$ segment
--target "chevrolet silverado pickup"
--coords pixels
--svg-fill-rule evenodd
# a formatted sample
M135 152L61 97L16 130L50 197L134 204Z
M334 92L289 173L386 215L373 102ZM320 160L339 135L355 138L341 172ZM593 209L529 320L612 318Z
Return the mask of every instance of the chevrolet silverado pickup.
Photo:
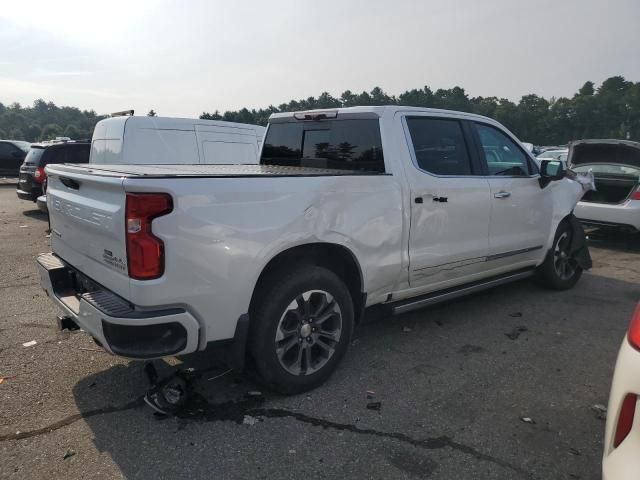
M171 165L52 165L47 167L52 251L37 258L42 286L62 311L111 353L135 359L149 359L186 354L227 342L232 347L231 364L250 355L263 382L280 392L291 393L312 389L328 378L345 354L354 328L366 308L380 303L396 314L531 276L552 289L570 289L590 265L583 232L571 212L585 189L559 162L544 161L541 168L508 130L491 119L465 113L410 107L385 106L274 114L270 119L258 165Z

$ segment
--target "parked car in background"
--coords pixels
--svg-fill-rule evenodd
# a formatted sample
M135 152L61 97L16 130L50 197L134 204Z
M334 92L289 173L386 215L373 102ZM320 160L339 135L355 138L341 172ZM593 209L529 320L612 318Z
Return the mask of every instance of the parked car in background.
M237 123L208 120L161 117L135 116L117 116L102 120L96 124L91 143L90 164L258 164L259 153L265 128L261 126Z
M621 228L630 231L640 231L640 143L626 140L579 140L571 143L568 156L568 164L575 172L584 172L591 170L594 174L596 190L587 192L575 208L575 215L585 224L589 225Z
M20 167L30 147L30 143L22 141L8 140L0 140L0 175L5 176L18 176L19 174Z
M557 160L562 162L566 167L566 163L568 154L568 148L561 149L557 149L547 150L543 152L536 156L536 160L539 166L542 160Z
M638 304L632 318L626 335L622 343L617 359L610 393L605 431L603 459L603 480L630 480L638 478L640 470L640 403L638 399L640 395L640 304Z
M401 313L534 275L543 285L557 290L571 288L590 264L583 231L571 212L584 191L580 181L566 178L560 163L543 162L540 170L515 137L495 120L472 114L421 108L385 106L274 114L270 119L259 165L51 165L47 167L52 251L37 258L42 286L62 310L111 353L140 360L185 354L222 342L233 348L228 360L237 367L248 349L265 384L289 394L314 388L328 378L350 345L353 329L367 306L383 304L394 313ZM151 162L154 154L140 149L141 162Z
M90 148L90 143L86 141L65 141L60 141L32 144L30 149L24 160L19 172L19 182L17 186L17 196L21 199L36 202L38 197L44 194L43 185L46 178L45 166L49 164L70 163L88 163Z

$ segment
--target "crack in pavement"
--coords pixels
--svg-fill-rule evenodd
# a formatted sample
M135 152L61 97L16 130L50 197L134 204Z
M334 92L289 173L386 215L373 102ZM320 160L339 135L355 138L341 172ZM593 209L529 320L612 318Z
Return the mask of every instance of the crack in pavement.
M219 421L234 421L241 425L245 415L277 419L282 418L291 418L302 423L326 429L332 429L360 435L367 435L395 440L422 449L432 450L448 448L473 457L478 460L488 462L513 471L527 478L534 478L532 474L516 465L481 452L472 447L456 441L446 435L417 439L400 432L387 432L369 428L362 428L352 424L340 423L310 416L302 413L280 408L242 408L242 402L227 402L219 405L210 405L207 414L201 411L202 416L193 416L193 413L180 418L192 420ZM144 405L144 397L140 397L133 401L121 406L106 407L72 415L50 425L42 428L24 432L0 435L0 442L25 439L49 433L72 424L81 419L138 408ZM219 412L216 407L222 407Z
M452 449L471 456L479 460L489 462L518 473L527 478L534 478L530 473L518 466L479 451L474 448L456 441L447 436L431 437L423 439L416 439L401 432L386 432L368 428L361 428L352 424L344 424L317 418L284 409L257 409L248 411L247 414L255 416L263 416L269 418L293 418L298 421L316 426L344 431L357 434L361 434L393 439L419 448L431 450L448 447Z
M0 442L15 440L20 440L37 436L50 433L64 427L72 424L81 419L86 419L94 416L124 411L136 408L144 405L143 396L122 406L111 406L72 415L42 428L23 432L19 431L15 433L0 435Z

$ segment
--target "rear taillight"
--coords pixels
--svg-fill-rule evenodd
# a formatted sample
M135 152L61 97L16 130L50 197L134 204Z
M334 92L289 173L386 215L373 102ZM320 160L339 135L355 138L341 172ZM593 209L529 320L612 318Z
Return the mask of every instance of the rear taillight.
M36 183L42 184L44 181L46 177L46 173L43 167L37 167L34 173L34 179Z
M627 336L629 342L635 349L640 350L640 303L638 303L630 323Z
M171 195L161 193L128 193L126 197L126 235L128 272L131 279L146 280L160 277L164 271L164 243L152 233L152 219L170 213L173 208Z
M637 399L637 395L633 394L627 394L624 399L622 405L618 419L614 439L614 448L617 448L624 440L630 432L633 424Z
M634 192L631 197L632 200L640 200L640 188Z

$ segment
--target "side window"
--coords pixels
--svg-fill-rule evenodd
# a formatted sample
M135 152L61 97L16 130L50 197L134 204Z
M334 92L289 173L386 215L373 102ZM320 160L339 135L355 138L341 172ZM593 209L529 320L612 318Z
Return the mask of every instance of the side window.
M0 143L0 158L11 158L12 152L16 151L13 146L7 143L1 142Z
M470 159L460 122L456 120L425 117L408 117L406 120L412 142L416 160L419 168L427 172L438 175L472 175Z
M530 173L529 163L525 154L507 135L495 128L484 124L475 124L485 158L489 174L491 175L514 176L528 176Z

